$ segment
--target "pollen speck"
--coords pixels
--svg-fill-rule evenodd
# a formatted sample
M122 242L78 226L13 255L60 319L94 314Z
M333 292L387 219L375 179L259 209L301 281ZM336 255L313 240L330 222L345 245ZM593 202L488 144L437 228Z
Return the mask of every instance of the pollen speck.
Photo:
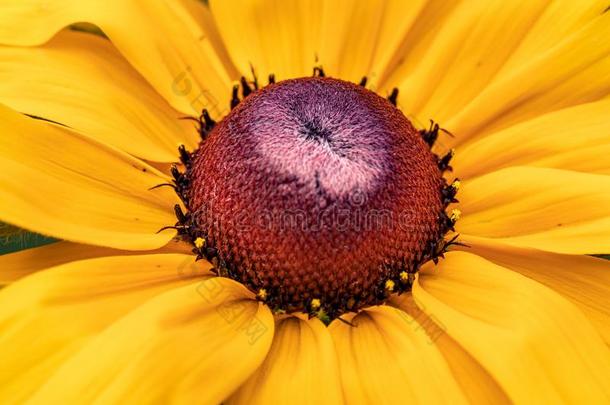
M450 219L454 222L458 220L461 216L461 211L458 209L453 209L451 212Z
M264 301L267 297L267 291L264 289L260 289L256 295L259 299Z
M205 239L201 237L197 237L194 242L195 247L199 249L201 249L205 244Z

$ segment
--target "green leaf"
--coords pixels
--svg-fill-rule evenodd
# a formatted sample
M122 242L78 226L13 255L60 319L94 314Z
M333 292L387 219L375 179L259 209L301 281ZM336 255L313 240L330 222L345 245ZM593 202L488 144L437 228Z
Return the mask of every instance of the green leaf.
M0 255L3 254L14 252L30 248L44 245L58 241L56 239L33 233L11 225L0 222Z

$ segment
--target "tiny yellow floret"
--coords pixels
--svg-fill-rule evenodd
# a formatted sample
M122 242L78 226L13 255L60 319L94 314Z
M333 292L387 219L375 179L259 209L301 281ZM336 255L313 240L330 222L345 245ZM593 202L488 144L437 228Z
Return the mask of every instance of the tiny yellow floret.
M267 293L265 289L260 289L257 294L257 296L259 299L264 301L267 297Z
M403 271L399 274L399 276L401 281L404 282L408 282L409 278L409 274L407 272Z
M460 180L456 180L458 179L454 180L452 184L451 183L451 187L455 189L455 190L459 190L461 185L461 184Z
M201 237L197 237L194 242L195 247L199 249L201 249L205 244L205 239Z
M395 282L392 280L387 280L385 284L385 288L386 290L391 292L393 291L395 286Z
M453 209L451 212L450 219L454 222L458 220L461 216L461 211L458 209Z
M321 303L320 299L316 298L315 298L311 300L311 308L312 310L316 310L320 308L321 304Z

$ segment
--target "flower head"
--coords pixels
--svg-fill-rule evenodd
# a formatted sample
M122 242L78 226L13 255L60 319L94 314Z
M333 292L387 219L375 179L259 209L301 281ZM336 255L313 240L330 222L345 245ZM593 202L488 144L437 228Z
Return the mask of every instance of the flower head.
M462 2L210 1L209 7L196 0L29 1L4 0L0 10L0 220L64 241L0 258L0 358L0 402L210 403L607 402L610 395L609 263L588 255L610 252L609 103L610 12L599 2Z

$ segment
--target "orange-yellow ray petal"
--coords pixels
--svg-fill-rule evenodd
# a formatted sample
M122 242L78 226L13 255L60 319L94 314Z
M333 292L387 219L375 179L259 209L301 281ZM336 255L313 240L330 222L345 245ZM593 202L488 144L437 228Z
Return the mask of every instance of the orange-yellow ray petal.
M460 208L463 214L458 226L458 231L469 235L492 238L516 246L529 247L562 253L602 253L610 251L610 176L555 169L528 167L508 167L465 182L460 192Z
M344 43L345 50L343 54L341 74L356 80L362 75L367 74L371 85L367 87L381 91L389 91L396 83L385 87L382 79L388 74L401 46L411 41L411 35L415 36L416 28L426 9L434 1L423 1L419 0L406 2L402 0L387 0L376 7L382 9L382 14L377 21L373 21L370 30L371 35L362 32L363 27L356 21L352 21L352 26ZM353 47L358 44L358 53L354 52ZM351 3L347 3L346 9L353 7ZM379 2L369 2L374 7ZM365 18L371 20L373 13ZM362 65L367 66L363 73Z
M39 45L47 41L56 33L71 23L88 22L99 26L131 64L177 109L188 114L197 114L204 107L218 115L229 106L230 79L211 42L207 32L202 29L202 21L196 21L194 16L180 1L152 0L111 0L105 1L59 0L51 2L43 0L5 0L0 5L0 43L15 45Z
M148 160L169 162L177 160L177 148L181 143L193 148L198 142L197 132L186 122L178 119L180 115L131 67L108 41L97 36L76 32L67 31L61 33L49 43L39 48L0 47L0 101L18 111L58 122L103 142L119 148L131 154Z
M438 269L430 268L421 273L413 288L413 295L427 312L433 314L444 327L449 335L466 350L487 370L513 402L520 403L558 402L577 403L606 403L610 398L610 351L597 332L585 317L575 306L545 286L469 253L452 251Z
M250 77L250 66L254 67L261 82L266 82L268 74L274 73L279 80L294 77L311 75L319 45L323 0L254 1L250 0L241 0L229 2L221 1L210 1L210 8L228 52L241 74Z
M150 166L124 153L72 132L44 122L28 118L0 105L0 211L0 220L43 234L77 242L122 249L137 250L155 249L166 244L176 232L169 231L157 233L161 227L175 223L172 207L178 198L166 189L148 190L152 187L168 180L165 176Z
M412 24L400 40L399 46L394 52L394 54L380 76L379 82L383 88L390 88L398 86L410 75L416 70L427 53L438 35L450 22L454 15L454 11L460 2L456 1L452 2L448 2L444 0L428 0L418 12Z
M40 386L31 399L33 403L68 403L81 402L154 404L159 403L192 403L215 404L220 403L245 381L263 361L272 341L274 328L273 316L267 307L255 301L252 296L244 287L229 279L213 277L200 282L173 289L151 299L116 322L85 344L83 348L66 360L44 385Z
M529 63L523 64L492 81L482 92L448 121L444 123L446 127L457 135L454 142L458 144L474 137L481 137L492 131L502 129L514 124L546 113L582 103L598 100L610 94L610 41L605 40L610 36L610 13L603 13L590 22L549 49L532 58Z
M417 18L425 29L425 35L411 36L400 51L395 54L395 69L386 81L387 85L401 85L402 93L400 100L401 107L424 125L431 118L444 123L500 76L520 68L600 15L607 6L603 0L589 0L573 2L540 0L526 3L518 3L498 1L484 2L445 2L441 4L427 3L425 12Z
M325 325L316 318L308 320L304 317L290 316L276 321L274 339L270 350L264 362L254 374L232 396L226 403L231 404L339 404L343 403L337 360L333 341Z
M606 11L608 6L607 0L582 0L577 2L571 1L551 1L537 20L529 29L527 34L520 43L518 48L512 54L509 59L503 66L497 77L500 78L530 61L538 55L546 51L586 25Z
M52 376L61 363L85 345L87 341L113 323L151 298L167 290L188 284L195 290L198 278L209 277L209 264L195 261L193 255L173 254L159 255L121 256L98 258L73 262L39 272L0 290L0 351L3 364L0 373L0 403L21 403Z
M575 106L547 114L505 129L476 140L458 148L452 164L454 171L464 178L469 178L505 167L522 165L574 170L592 173L610 174L610 160L605 158L610 147L610 99Z
M322 10L321 25L321 40L319 46L320 62L333 74L345 80L358 81L366 74L373 88L377 87L378 83L391 59L407 33L414 23L426 2L418 0L407 2L399 0L370 0L355 2L347 0L325 1Z
M453 376L459 385L463 393L470 403L475 404L484 403L509 404L510 401L502 389L488 372L465 350L448 334L445 326L419 302L409 293L393 296L389 302L389 304L403 311L410 316L414 327L425 332L433 344L439 349L451 370Z
M358 81L367 74L370 83L376 83L386 69L399 46L417 17L425 2L420 0L407 3L399 0L363 1L354 2L347 0L330 1L316 0L261 1L241 0L236 2L211 1L211 8L232 59L244 74L249 74L251 63L264 79L272 72L280 79L311 75L316 61L323 66L327 74L347 80Z
M207 3L200 0L178 0L188 11L193 17L196 23L200 26L201 32L205 34L213 47L216 54L222 63L226 71L230 78L235 78L239 77L239 73L230 56L214 19L214 17Z
M460 2L444 23L425 53L418 62L417 66L408 76L401 78L398 72L394 77L401 90L399 99L401 108L426 123L430 117L442 123L462 108L464 104L474 98L492 79L546 7L548 0L540 0L523 3L494 0L495 1Z
M547 286L568 299L579 307L600 333L608 345L610 345L610 261L583 255L570 255L539 251L533 249L519 248L498 243L492 240L465 235L461 235L459 239L470 246L467 250L484 258L539 282Z
M466 403L465 399L442 355L425 332L410 316L396 308L385 306L368 308L355 316L343 317L355 327L336 320L330 325L330 331L334 341L338 356L343 392L346 403L365 403L384 404L407 403Z
M438 49L433 49L432 43L440 44L447 31L454 29L461 22L473 22L478 27L483 21L491 24L487 28L481 27L485 34L481 36L481 44L484 45L486 40L485 35L497 35L495 23L503 21L503 15L494 16L487 13L485 8L480 9L481 4L489 9L495 7L497 12L509 13L511 5L491 2L482 3L438 0L429 0L417 17L413 26L402 42L402 46L395 54L384 81L388 86L399 84L421 65L422 61L431 58ZM568 1L549 1L541 3L544 8L540 14L532 19L532 24L521 28L525 31L520 36L516 48L502 65L499 74L509 71L527 62L579 29L601 14L607 6L606 0L583 0L578 2ZM514 16L516 23L506 29L514 32L524 20L531 18L531 4L522 4L523 12ZM458 65L469 64L469 60L454 60ZM496 63L485 58L479 67L483 69L489 69L483 66L486 62ZM465 7L469 7L470 15L459 12ZM446 48L442 50L450 53L456 50ZM504 51L500 50L493 56L502 55ZM436 58L442 59L442 55L437 54ZM480 21L472 21L473 17Z
M31 248L8 254L0 255L0 286L10 284L28 275L47 268L71 262L100 257L130 255L144 254L144 252L120 250L116 249L81 244L62 241L43 246ZM170 242L169 244L155 251L146 252L147 254L170 253L190 253L190 248L187 244Z

